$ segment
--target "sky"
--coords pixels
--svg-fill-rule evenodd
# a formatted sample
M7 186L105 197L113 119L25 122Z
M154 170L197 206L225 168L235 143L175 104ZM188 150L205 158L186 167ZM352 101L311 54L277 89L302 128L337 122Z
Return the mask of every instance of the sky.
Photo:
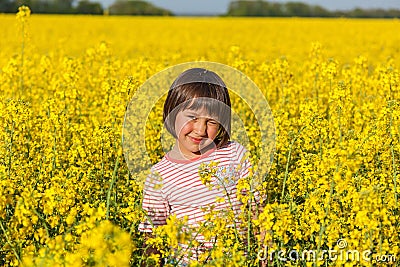
M178 15L181 14L206 14L213 15L225 13L231 0L146 0L149 2L159 7L165 8ZM303 0L304 3L315 5L319 5L330 10L348 10L356 7L367 8L385 8L383 9L393 8L400 9L400 0ZM106 8L116 0L96 0L101 2ZM272 2L279 2L283 3L289 1L281 0L273 0ZM302 0L290 0L293 2Z

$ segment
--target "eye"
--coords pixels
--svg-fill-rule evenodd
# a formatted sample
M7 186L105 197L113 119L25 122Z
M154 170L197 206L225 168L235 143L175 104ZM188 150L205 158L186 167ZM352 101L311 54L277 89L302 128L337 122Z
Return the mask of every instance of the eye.
M217 121L213 120L208 120L207 123L212 126L217 126L219 123Z
M195 120L198 118L196 116L192 115L187 115L187 118L190 120Z

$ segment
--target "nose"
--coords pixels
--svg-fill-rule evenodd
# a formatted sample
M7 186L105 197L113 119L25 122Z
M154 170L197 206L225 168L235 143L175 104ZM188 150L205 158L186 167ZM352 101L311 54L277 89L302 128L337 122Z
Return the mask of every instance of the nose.
M199 136L203 136L202 137L206 135L207 127L207 125L206 120L202 119L198 119L194 124L193 129L195 133Z

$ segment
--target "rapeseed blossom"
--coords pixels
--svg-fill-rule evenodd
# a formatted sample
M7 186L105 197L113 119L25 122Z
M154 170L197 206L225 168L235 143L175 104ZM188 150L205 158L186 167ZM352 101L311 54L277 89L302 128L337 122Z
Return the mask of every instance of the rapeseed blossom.
M0 165L0 266L137 266L141 263L159 261L160 257L170 258L183 256L186 252L179 244L198 246L192 235L201 234L208 240L216 240L213 250L190 262L190 266L258 266L258 252L265 248L289 251L339 249L338 240L346 240L346 250L371 251L371 261L382 255L399 255L400 131L399 38L393 33L399 30L398 21L352 20L262 19L203 19L201 27L197 19L184 18L195 30L179 34L184 22L173 18L124 18L78 17L72 21L60 16L30 15L29 7L21 7L16 15L19 27L15 27L15 16L2 15L3 38L7 44L0 52L0 156L3 160ZM273 161L267 173L262 165L248 177L238 180L237 192L256 190L259 194L261 206L256 212L244 204L238 217L230 211L222 213L212 207L204 209L206 221L195 228L188 228L185 221L170 217L166 225L156 229L153 236L147 240L136 228L146 215L141 209L142 184L150 164L143 159L148 156L153 164L164 156L162 137L162 98L155 104L146 121L145 155L138 156L135 173L129 173L122 153L121 134L126 106L141 84L154 74L171 65L194 60L217 61L239 69L256 83L271 106L276 126L276 148ZM249 158L255 165L265 154L260 145L260 127L254 115L265 107L251 107L237 95L232 95L232 109L242 119L249 142ZM297 261L280 261L276 257L271 260L277 266L366 266L368 262L325 259L317 262ZM210 185L217 162L201 175L203 184ZM142 249L148 246L157 247L162 254L146 257ZM132 24L130 37L136 44L128 43L126 32L121 30L121 23ZM67 39L61 34L80 27L88 29ZM243 204L255 199L252 194L240 194L239 198ZM102 32L98 25L104 25L110 32L93 36L83 32ZM225 35L233 26L238 35ZM194 46L189 51L183 45L190 42ZM251 181L262 172L262 181ZM300 27L311 29L305 36ZM219 198L216 202L225 203L227 198ZM15 39L15 30L21 34Z

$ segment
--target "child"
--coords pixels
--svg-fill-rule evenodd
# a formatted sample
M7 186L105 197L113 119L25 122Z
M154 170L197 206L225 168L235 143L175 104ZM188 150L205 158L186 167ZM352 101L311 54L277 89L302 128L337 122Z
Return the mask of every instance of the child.
M163 157L161 161L153 166L151 172L145 183L143 202L142 206L147 213L148 219L139 225L139 231L151 233L154 227L166 224L167 217L174 214L179 220L187 216L189 226L195 226L204 221L204 213L202 207L213 205L218 209L233 209L238 212L242 203L236 198L236 187L238 179L248 176L250 165L249 160L244 160L245 148L237 142L230 141L231 117L231 104L227 88L221 78L214 72L200 68L194 68L185 71L174 81L169 91L164 105L163 118L164 124L169 133L176 139L175 144L171 150ZM199 168L212 162L218 162L217 168L210 182L211 187L202 183L199 173ZM203 251L212 247L212 242L205 240L201 234L195 238L202 244L203 250L192 251L191 259L195 259ZM216 197L227 197L228 194L230 199L222 203L216 201ZM184 266L189 259L185 257L179 266Z

